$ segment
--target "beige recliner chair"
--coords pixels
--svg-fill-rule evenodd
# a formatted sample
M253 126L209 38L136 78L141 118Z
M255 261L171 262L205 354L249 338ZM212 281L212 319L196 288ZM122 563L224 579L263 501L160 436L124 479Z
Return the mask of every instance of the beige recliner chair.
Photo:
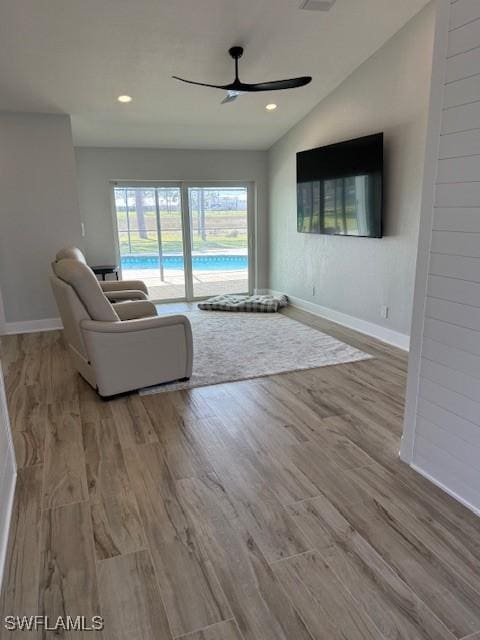
M146 300L134 301L111 304L104 295L97 279L90 268L80 260L64 259L53 263L54 274L51 279L54 294L64 326L64 334L75 368L103 397L110 396L140 388L172 381L187 379L191 376L193 357L192 333L189 320L184 315L157 316L155 305Z
M107 298L112 302L116 302L124 300L144 300L148 299L148 290L144 282L140 280L121 280L119 281L103 281L99 282L101 288ZM82 251L76 247L72 246L61 249L56 255L55 260L59 261L63 259L71 259L79 261L86 265L88 264Z

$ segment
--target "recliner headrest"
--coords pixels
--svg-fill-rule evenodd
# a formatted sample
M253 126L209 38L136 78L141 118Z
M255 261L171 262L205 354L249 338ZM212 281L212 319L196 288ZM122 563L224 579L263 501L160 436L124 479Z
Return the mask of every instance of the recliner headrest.
M78 248L74 246L63 248L57 252L56 257L57 262L64 259L71 259L79 261L85 264L87 264L85 257L82 251Z

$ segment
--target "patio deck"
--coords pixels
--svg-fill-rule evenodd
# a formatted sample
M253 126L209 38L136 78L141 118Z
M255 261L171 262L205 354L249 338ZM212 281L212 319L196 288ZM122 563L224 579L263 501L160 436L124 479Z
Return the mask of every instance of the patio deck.
M248 270L244 270L210 271L205 270L193 272L193 280L195 297L204 297L232 293L248 292ZM162 281L156 270L136 270L124 269L122 273L123 279L139 279L144 281L149 290L150 298L155 301L181 299L185 297L184 275L182 271L169 269L164 271L164 280Z

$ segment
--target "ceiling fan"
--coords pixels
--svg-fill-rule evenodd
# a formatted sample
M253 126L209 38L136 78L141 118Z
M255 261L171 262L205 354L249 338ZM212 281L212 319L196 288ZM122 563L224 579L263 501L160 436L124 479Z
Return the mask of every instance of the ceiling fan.
M238 69L238 61L242 56L244 51L242 47L238 46L233 46L228 52L235 62L235 78L232 83L225 85L218 85L199 82L189 80L176 76L172 76L173 78L186 83L220 89L228 92L221 104L232 102L242 95L252 92L258 92L291 89L301 87L310 83L312 79L309 75L295 78L251 84L241 82L239 78Z

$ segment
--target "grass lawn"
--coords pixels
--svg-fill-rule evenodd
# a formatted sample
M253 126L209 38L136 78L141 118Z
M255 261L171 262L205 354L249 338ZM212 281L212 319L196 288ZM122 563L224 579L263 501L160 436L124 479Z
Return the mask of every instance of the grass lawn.
M246 227L246 212L230 211L207 211L205 217L204 239L198 229L198 217L194 214L191 221L192 233L192 250L197 251L239 249L246 248L248 243ZM129 239L126 212L119 211L117 215L121 255L151 253L156 254L158 250L156 223L156 216L154 211L144 211L146 239L140 237L135 211L129 211L130 235L130 243ZM180 212L174 212L160 211L162 246L164 253L181 253L183 249Z

